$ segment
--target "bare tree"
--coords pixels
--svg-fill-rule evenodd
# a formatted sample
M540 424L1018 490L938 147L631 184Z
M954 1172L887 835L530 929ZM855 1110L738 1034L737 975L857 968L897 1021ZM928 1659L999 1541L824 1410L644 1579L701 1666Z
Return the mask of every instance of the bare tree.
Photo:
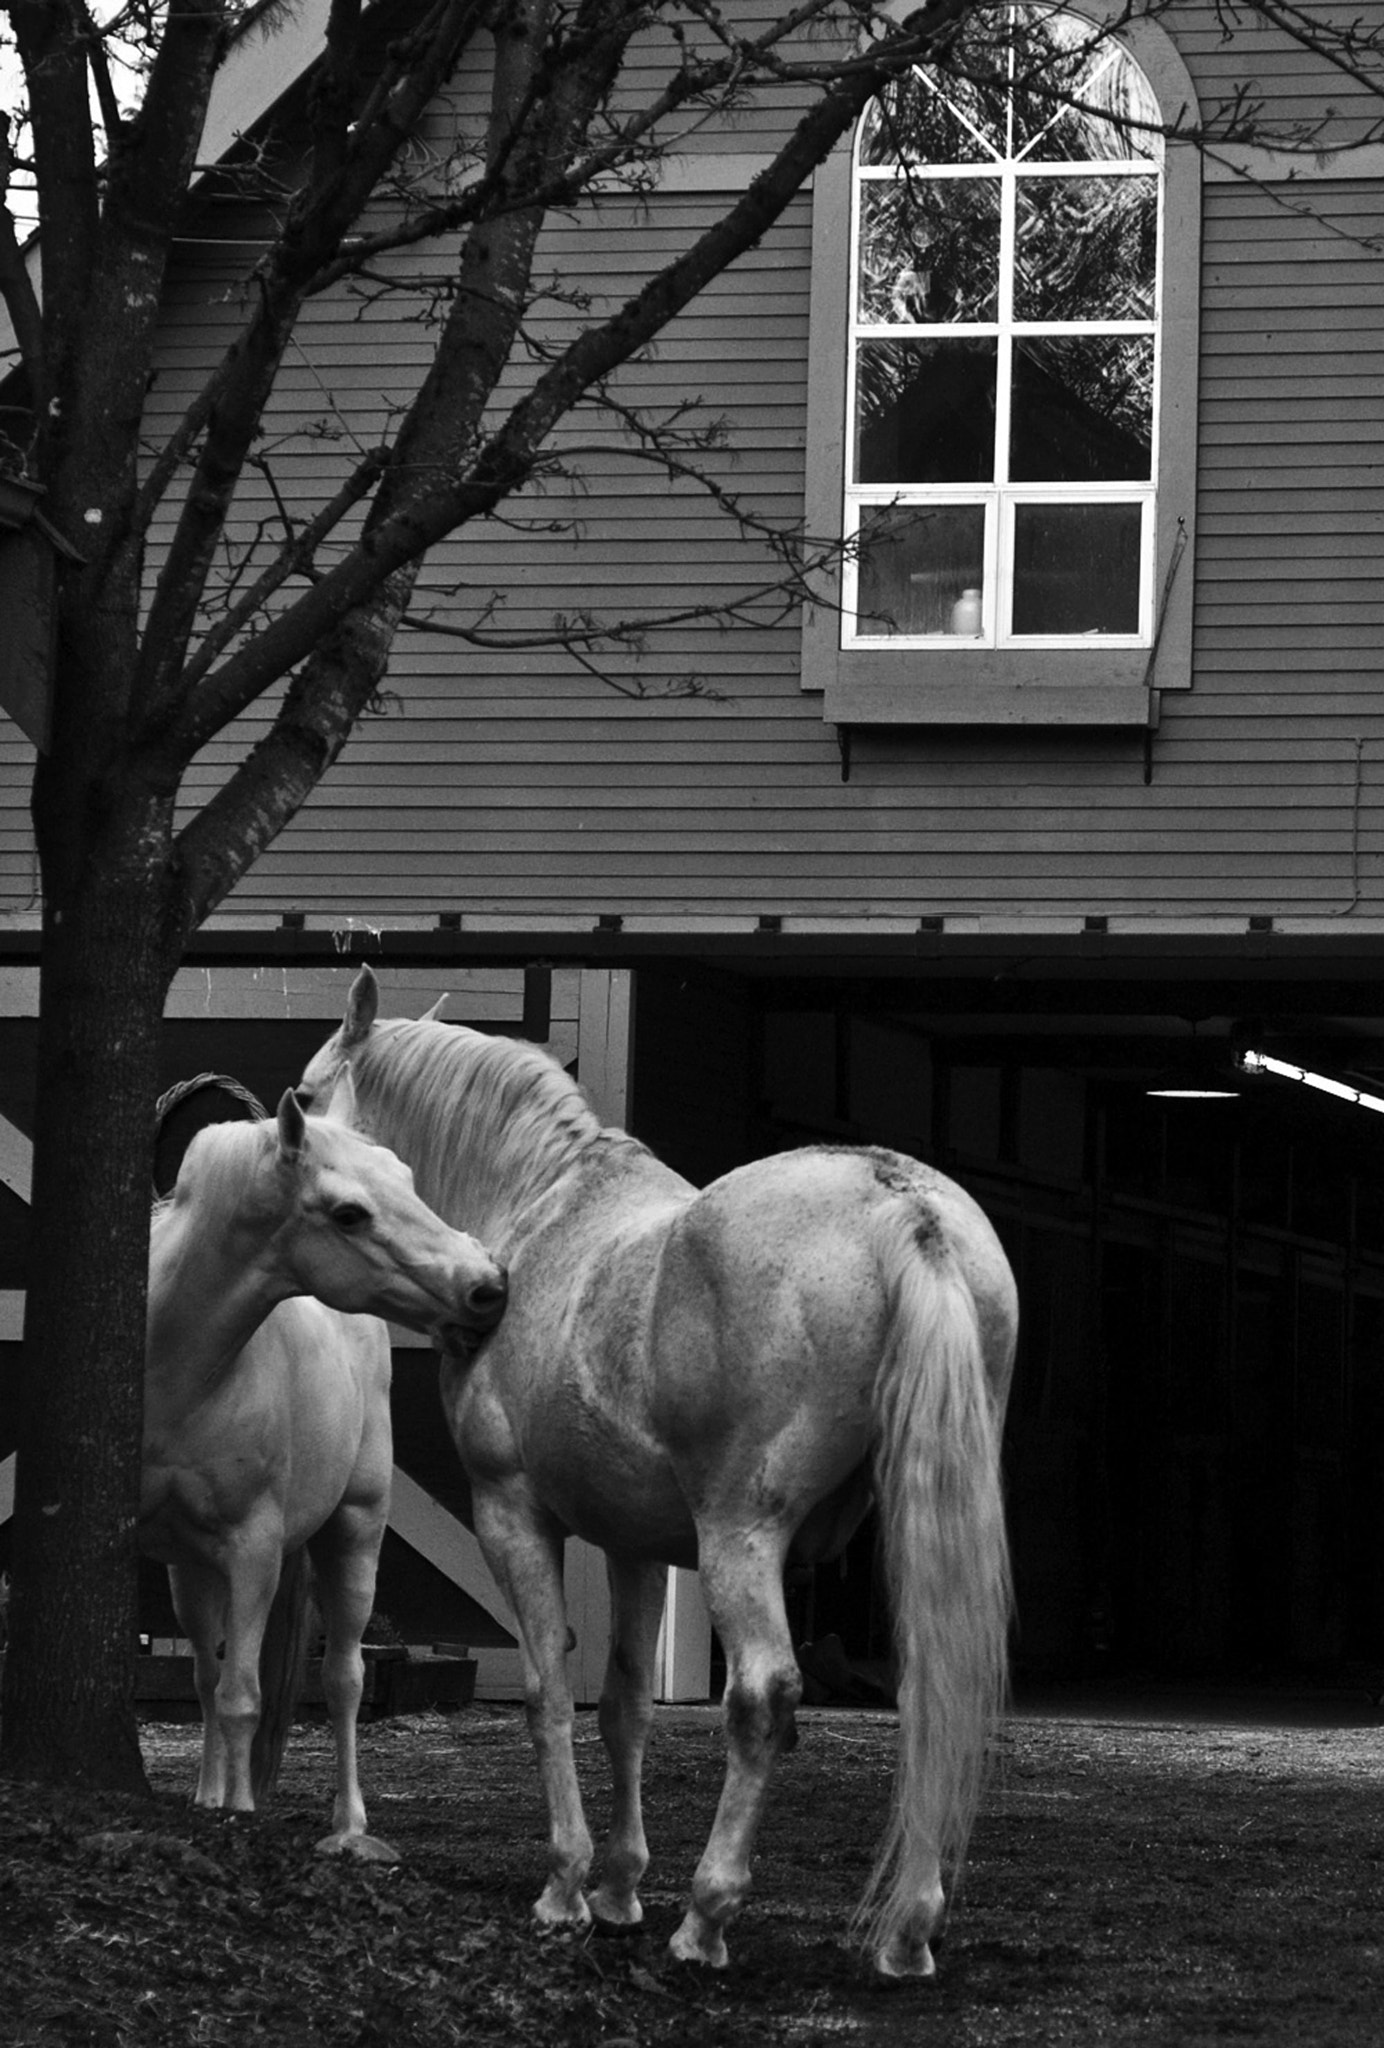
M606 382L766 231L884 83L917 63L996 73L1007 16L977 0L929 0L898 21L862 0L802 0L745 27L712 0L425 0L397 7L330 0L325 45L300 108L301 150L257 135L220 170L273 227L243 291L229 344L171 429L151 444L146 406L174 242L204 186L198 152L214 81L243 38L276 34L279 0L246 9L229 0L132 0L98 23L83 0L3 0L24 80L24 113L0 138L0 180L31 176L38 195L42 290L8 212L0 212L0 280L17 357L1 415L16 467L43 487L45 516L81 558L62 563L56 600L51 743L38 761L32 807L44 889L38 1108L2 1763L25 1776L140 1786L131 1671L152 1104L162 1006L188 940L308 797L377 693L429 547L502 510L553 461L553 430L596 398L638 451L713 488L698 421L635 416ZM613 310L592 312L566 341L535 350L512 403L497 403L502 379L530 341L536 249L545 220L612 179L637 192L681 129L734 122L753 95L780 94L791 111L777 152L744 194ZM359 450L330 499L302 512L291 505L261 438L265 414L305 306L348 277L363 298L385 286L391 258L443 238L450 272L429 311L431 364L376 446ZM287 679L270 725L201 809L179 812L184 777L198 751ZM413 148L427 113L487 38L488 110L445 162ZM760 529L777 562L764 593L793 599L813 566L808 537ZM1350 25L1330 31L1333 59L1355 80L1378 75L1378 30ZM1321 20L1279 0L1243 0L1240 16L1322 43ZM582 659L635 622L569 618L553 627ZM236 494L257 467L276 517L248 531ZM1218 136L1250 133L1252 107L1218 109ZM468 635L478 647L496 630L483 613Z

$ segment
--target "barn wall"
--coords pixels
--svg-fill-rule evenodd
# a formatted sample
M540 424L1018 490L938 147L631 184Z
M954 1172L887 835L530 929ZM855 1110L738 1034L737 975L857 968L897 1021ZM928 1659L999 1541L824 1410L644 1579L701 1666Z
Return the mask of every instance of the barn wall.
M368 726L306 821L250 880L242 901L353 903L361 891L386 916L422 899L481 921L590 917L610 909L648 918L956 912L983 915L1333 913L1378 890L1383 713L1377 688L1384 587L1377 541L1384 518L1384 397L1374 330L1381 259L1350 239L1384 231L1379 189L1314 185L1308 207L1329 208L1329 221L1284 211L1271 195L1231 184L1208 188L1194 690L1165 701L1148 785L1139 738L972 733L857 740L851 782L841 782L834 732L797 688L793 624L738 630L688 626L653 637L641 658L611 659L611 682L597 683L557 656L505 656L462 667L456 647L409 644L403 714ZM801 484L806 206L717 290L632 382L664 404L693 389L734 422L729 483L761 510L790 517ZM704 604L760 568L729 523L684 493L614 464L587 479L580 542L494 537L494 573L521 624L603 597L609 607ZM620 696L633 689L702 692L655 702ZM484 545L464 551L468 574L486 559ZM454 571L446 557L431 572L440 587Z
M513 520L467 532L433 552L418 609L450 632L401 634L381 715L364 721L326 785L248 876L220 920L261 923L293 908L320 922L431 922L444 910L475 926L589 921L604 911L666 923L783 914L860 920L938 911L1004 921L1087 912L1191 918L1264 910L1315 918L1369 910L1379 890L1384 734L1377 647L1384 618L1384 398L1378 316L1384 186L1316 175L1269 187L1216 173L1206 184L1194 689L1165 698L1148 783L1139 736L974 732L858 738L849 783L817 700L798 689L798 621L762 593L774 574L769 551L702 491L641 458L611 413L594 404L553 438L561 466L512 506ZM811 196L805 192L780 224L614 383L618 399L719 429L700 459L753 518L792 523L803 503ZM308 506L322 501L417 376L430 348L425 283L446 269L441 251L421 249L394 266L419 286L404 303L333 293L310 305L270 415L267 460ZM566 339L579 315L564 291L610 303L717 214L783 118L764 110L734 131L740 154L693 153L648 200L604 196L548 230L538 269L554 288L540 314L549 338ZM172 285L164 364L151 398L151 429L167 425L215 348L255 230L243 207L214 208ZM34 920L34 868L26 810L30 749L9 730L0 752L0 871L7 917ZM1305 58L1257 36L1249 53L1267 108L1288 120L1322 104L1326 85ZM540 641L560 618L648 619L671 608L682 622L578 660ZM1211 105L1249 60L1190 8L1181 43ZM207 749L188 786L200 800L263 724L263 711ZM272 513L264 478L246 479L245 521ZM708 615L730 595L744 607L728 626ZM507 641L482 649L450 635L461 629Z

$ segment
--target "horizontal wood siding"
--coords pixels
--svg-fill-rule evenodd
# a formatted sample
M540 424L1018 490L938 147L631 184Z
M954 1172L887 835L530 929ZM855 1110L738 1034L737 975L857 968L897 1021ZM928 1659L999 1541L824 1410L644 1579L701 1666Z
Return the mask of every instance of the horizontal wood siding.
M1305 31L1306 40L1281 32L1250 12L1218 4L1218 0L1178 0L1174 7L1153 11L1175 39L1194 80L1201 103L1202 121L1214 132L1225 132L1228 123L1244 134L1247 122L1264 143L1340 149L1378 138L1379 95L1330 60L1327 50L1340 45L1332 39L1356 26L1363 36L1374 32L1378 12L1364 0L1301 0L1283 15Z
M860 920L938 912L986 917L1384 915L1384 262L1384 195L1374 183L1318 180L1298 186L1206 185L1197 559L1194 689L1165 699L1147 782L1141 735L965 730L856 735L849 782L817 698L800 690L798 621L762 592L774 572L770 551L698 488L641 459L615 414L594 404L554 436L555 472L492 522L438 548L422 575L418 610L436 629L400 634L385 714L365 720L326 785L253 871L226 912L242 922L304 909L313 921L419 921L445 910L475 921L588 922L604 911L661 921L741 921L763 912ZM613 385L618 400L721 429L700 461L755 520L792 524L803 506L811 197L803 195L778 227ZM428 329L339 292L313 308L275 404L266 446L301 515L325 498L427 359ZM561 289L614 303L714 217L730 193L667 191L637 204L610 197L551 227L540 268L565 284L540 310L546 337L563 341L582 315ZM224 295L240 260L203 246L179 278L150 423L170 420L225 325ZM0 859L10 915L33 917L24 747L0 746ZM578 658L551 643L557 621L646 622L639 643L595 645ZM1255 45L1260 87L1290 112L1306 88L1300 56ZM1204 91L1219 92L1235 67L1191 6L1186 51ZM264 724L260 713L208 749L188 782L200 801ZM245 520L272 516L268 486L249 478ZM400 268L442 271L442 254L419 250ZM738 146L752 151L759 134L748 116ZM741 607L727 623L710 614L732 598Z
M1379 283L1379 261L1359 241L1384 226L1369 188L1319 187L1327 221L1247 187L1208 190L1196 688L1166 703L1148 786L1138 739L973 733L857 739L851 782L842 784L833 734L797 687L795 630L687 625L651 636L641 655L607 656L608 683L540 648L478 655L459 644L412 635L395 662L401 709L362 728L325 793L248 886L268 906L368 898L386 913L425 904L485 918L589 918L606 909L655 917L972 912L979 914L1336 912L1378 885L1384 744L1379 685L1383 436L1379 342L1342 310L1364 312ZM698 603L743 579L746 543L692 494L611 456L584 455L580 502L549 489L544 514L578 513L581 534L497 533L440 553L428 575L443 618L466 616L457 578L502 591L501 619L535 630L558 609ZM805 248L800 209L791 223L688 317L624 386L665 405L695 393L730 422L725 481L757 508L791 518L801 477ZM700 208L688 199L656 203L638 232L647 259L661 232L691 232ZM628 699L618 689L674 690L691 678L708 694Z

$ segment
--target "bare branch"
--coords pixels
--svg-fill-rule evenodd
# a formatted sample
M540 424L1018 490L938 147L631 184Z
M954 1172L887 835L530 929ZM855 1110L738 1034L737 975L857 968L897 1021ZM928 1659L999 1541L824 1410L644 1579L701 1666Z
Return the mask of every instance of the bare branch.
M174 464L202 437L196 469L151 602L135 692L145 717L167 718L180 692L180 674L218 536L308 285L356 218L481 19L484 0L438 0L418 30L396 51L387 68L393 82L385 103L367 126L354 128L343 150L329 148L257 276L255 309L187 418L140 497L135 520L141 529L165 488Z
M83 0L74 0L74 11L86 40L87 57L109 147L118 142L123 127L123 123L102 35Z
M273 563L266 568L236 604L230 606L214 628L203 635L196 657L188 663L184 675L185 686L191 689L256 617L263 614L271 598L295 575L316 575L315 560L318 549L354 507L371 493L388 463L389 450L381 448L368 454L332 498L309 520L291 534ZM280 503L284 525L289 526L289 516ZM267 475L269 466L260 462Z
M850 128L882 81L927 49L930 36L946 35L965 11L969 0L934 0L910 19L908 34L877 44L872 64L855 65L807 112L771 164L720 220L653 278L613 318L585 331L556 359L490 436L472 452L460 441L461 461L445 459L447 446L458 447L454 417L433 458L426 439L401 438L390 473L412 471L408 486L368 527L361 543L306 593L189 694L176 717L176 746L190 754L243 710L268 683L294 665L389 573L419 559L430 545L470 519L484 516L524 483L551 427L595 384L636 353L740 253L754 245L793 198L806 175ZM441 350L433 373L450 377L451 369Z

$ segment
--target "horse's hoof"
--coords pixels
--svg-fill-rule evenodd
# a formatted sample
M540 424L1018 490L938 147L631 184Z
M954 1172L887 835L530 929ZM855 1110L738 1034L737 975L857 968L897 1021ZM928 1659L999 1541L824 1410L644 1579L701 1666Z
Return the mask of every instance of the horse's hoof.
M630 1940L643 1936L642 1911L631 1918L617 1919L611 1918L597 1910L593 1912L591 1925L593 1934L597 1937L618 1940Z
M602 1886L587 1897L595 1934L619 1937L640 1933L644 1916L642 1905L637 1896L629 1894L614 1897Z
M583 1932L591 1925L592 1916L584 1898L579 1896L575 1906L569 1906L545 1893L534 1905L532 1917L535 1928L541 1934Z
M337 1832L324 1838L316 1844L317 1854L350 1856L363 1861L396 1865L403 1860L399 1851L386 1840L368 1834Z
M936 1977L936 1964L928 1941L909 1941L899 1937L873 1957L873 1968L876 1979L882 1984L898 1984L925 1981Z
M704 1932L688 1923L693 1916L689 1916L670 1939L669 1952L675 1960L713 1969L725 1969L730 1961L725 1939L719 1930L714 1929Z

